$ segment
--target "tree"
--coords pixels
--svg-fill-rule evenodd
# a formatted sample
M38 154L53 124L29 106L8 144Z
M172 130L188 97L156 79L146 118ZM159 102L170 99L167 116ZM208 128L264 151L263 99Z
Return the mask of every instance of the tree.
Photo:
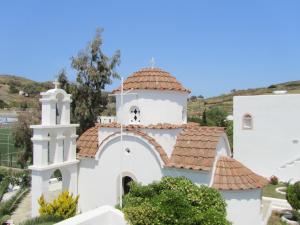
M4 101L0 99L0 109L7 108L10 106Z
M23 149L23 153L19 159L19 163L23 168L25 166L28 160L32 163L32 143L31 139L32 135L32 130L29 125L38 124L40 121L40 113L37 111L32 111L30 112L26 111L21 113L20 113L18 117L18 122L13 125L12 129L12 133L14 141L15 146Z
M198 225L227 225L231 224L226 219L226 204L221 195L216 189L213 189L203 185L199 187L186 178L184 177L165 177L159 182L155 182L145 186L133 182L130 185L130 191L124 198L124 205L123 209L126 219L133 225L163 224L170 225Z
M71 64L72 68L76 70L76 84L70 84L64 70L59 75L59 80L62 84L62 88L64 88L73 96L73 101L71 105L72 121L80 124L78 131L79 135L88 128L94 125L98 116L105 110L108 102L108 96L103 91L106 86L112 83L113 79L119 78L116 68L120 62L120 52L118 51L111 57L106 56L101 49L102 45L102 39L101 35L102 31L98 29L94 38L88 45L84 51L79 52L77 56L72 58L72 62Z
M211 126L215 126L224 127L226 126L226 122L227 112L223 109L220 107L214 107L210 109L205 111L205 117L204 117L206 121L205 122L203 118L203 125Z
M19 90L17 88L18 83L16 81L12 80L10 80L8 84L9 86L9 93L15 94L13 93L18 93Z

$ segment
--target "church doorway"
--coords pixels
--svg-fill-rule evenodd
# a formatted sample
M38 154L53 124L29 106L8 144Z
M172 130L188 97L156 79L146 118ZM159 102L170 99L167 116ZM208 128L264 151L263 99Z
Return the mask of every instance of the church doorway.
M130 190L130 182L134 180L130 177L128 176L126 176L122 178L122 182L123 194L124 195L128 194Z

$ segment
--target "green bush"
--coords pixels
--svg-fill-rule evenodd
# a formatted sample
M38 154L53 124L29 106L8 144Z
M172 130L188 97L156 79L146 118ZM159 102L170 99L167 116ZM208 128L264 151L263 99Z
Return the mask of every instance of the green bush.
M287 188L286 194L286 198L287 200L294 210L299 210L300 208L300 181L299 181L294 184L289 184Z
M2 200L3 196L7 191L8 187L10 183L10 181L9 177L6 177L1 181L0 186L0 201Z
M43 195L39 198L38 202L40 206L39 212L41 216L48 215L63 217L61 218L66 219L72 217L76 215L77 207L78 200L79 196L73 197L74 196L67 191L64 191L59 195L57 199L53 200L53 202L49 203L46 202Z
M13 197L6 201L0 203L0 218L6 217L7 215L11 215L18 205L27 194L28 194L29 190L28 188L23 188L25 189L20 189Z
M179 177L175 178L171 177L164 177L160 182L156 183L155 182L146 186L135 183L130 184L130 190L129 194L125 195L123 209L126 219L133 225L159 224L190 225L226 225L230 224L226 219L226 204L217 190L204 186L198 187L189 180L183 177Z
M59 222L63 220L63 218L57 216L53 216L47 215L46 216L42 216L31 219L24 222L19 225L34 225L49 224L53 224Z

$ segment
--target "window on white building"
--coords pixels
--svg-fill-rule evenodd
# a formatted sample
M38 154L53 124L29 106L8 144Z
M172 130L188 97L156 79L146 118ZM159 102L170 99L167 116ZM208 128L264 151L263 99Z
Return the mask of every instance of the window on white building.
M130 113L130 122L133 123L140 123L140 111L138 107L134 106L132 108L131 106Z
M243 129L253 129L253 119L251 115L249 114L247 114L243 116Z

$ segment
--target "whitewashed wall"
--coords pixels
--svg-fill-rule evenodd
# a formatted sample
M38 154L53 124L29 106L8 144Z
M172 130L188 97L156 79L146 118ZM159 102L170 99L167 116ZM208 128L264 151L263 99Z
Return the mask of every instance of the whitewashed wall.
M138 95L130 95L124 96L124 105L122 110L120 104L120 97L121 96L117 95L116 100L116 104L117 122L121 122L123 117L123 124L130 124L130 109L133 105L139 107L141 114L141 120L140 124L146 125L153 124L161 123L182 124L187 122L186 111L187 105L187 101L188 93L175 91L168 91L146 90L133 90L132 93L136 93ZM121 114L124 116L121 118Z
M121 211L114 208L110 206L103 206L93 210L80 214L68 219L58 223L55 224L58 225L127 225L127 223L124 217L124 215Z
M81 159L80 164L78 189L80 194L79 205L80 211L84 212L103 205L109 205L114 206L118 203L119 189L120 159L121 152L120 137L118 136L107 141L105 145L98 152L96 156L96 160L92 159ZM124 142L124 149L129 148L131 153L122 152L122 170L123 176L128 175L142 184L148 184L156 180L160 180L162 176L162 167L163 163L160 159L159 154L145 141L139 137L125 133L123 138Z
M297 159L300 159L300 134L299 130L300 126L300 94L286 94L284 95L272 95L250 96L242 96L234 97L234 158L235 158L259 174L266 176L277 175L281 180L288 181L289 179L300 180L299 165L297 166ZM248 130L242 129L242 117L246 114L251 114L253 118L253 130ZM290 172L292 170L298 172Z
M146 133L150 136L156 140L156 142L160 144L169 157L171 156L173 150L176 143L177 138L178 134L182 131L181 127L180 129L142 129L143 132Z
M220 191L227 204L227 217L229 221L233 222L233 225L259 225L262 223L261 206L261 189L255 189L251 190L229 191Z

